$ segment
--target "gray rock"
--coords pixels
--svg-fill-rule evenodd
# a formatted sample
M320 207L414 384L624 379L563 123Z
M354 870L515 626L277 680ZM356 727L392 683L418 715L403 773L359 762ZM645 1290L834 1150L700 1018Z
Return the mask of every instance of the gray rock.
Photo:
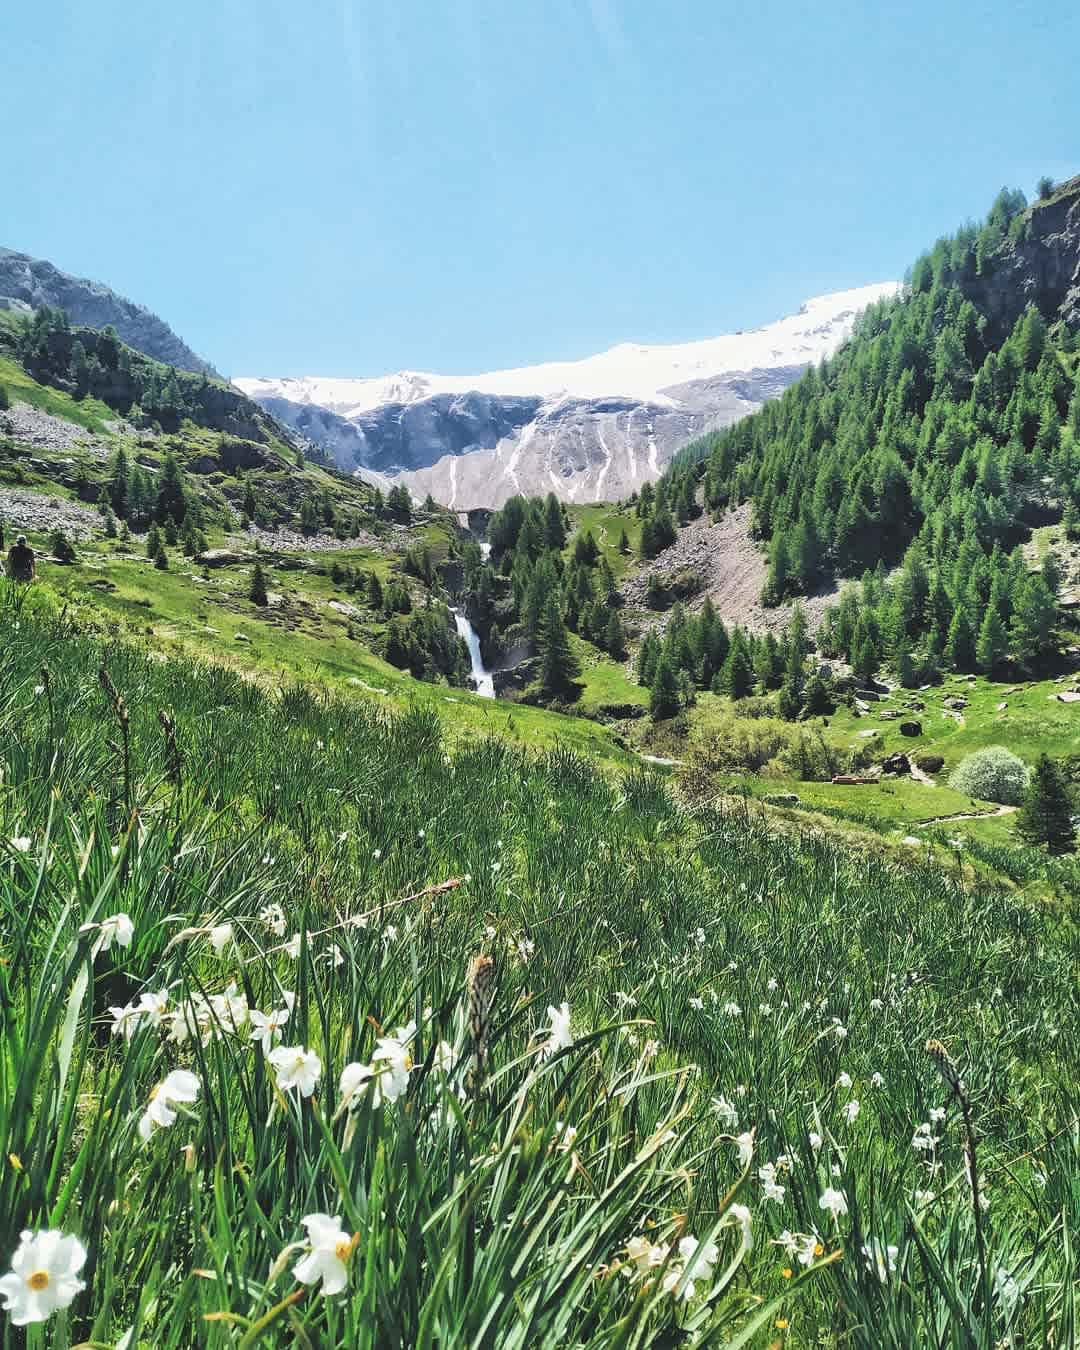
M149 356L184 370L214 374L213 368L186 345L163 320L144 307L122 297L105 285L65 273L50 262L0 247L0 296L35 309L48 305L64 308L72 323L100 329L112 324L122 341Z

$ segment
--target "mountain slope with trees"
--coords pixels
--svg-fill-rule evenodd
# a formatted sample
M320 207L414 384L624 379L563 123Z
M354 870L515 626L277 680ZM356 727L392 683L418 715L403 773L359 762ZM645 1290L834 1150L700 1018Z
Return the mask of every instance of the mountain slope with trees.
M1029 208L1022 193L1002 191L982 226L968 225L916 261L902 297L869 307L846 346L756 415L690 446L656 488L652 520L643 530L644 555L702 504L716 514L739 502L752 502L754 534L770 551L766 602L812 593L832 578L863 578L827 617L819 641L826 654L844 657L866 679L886 663L904 684L923 683L940 670L1036 673L1046 669L1057 647L1057 570L1052 558L1034 575L1018 550L1035 526L1062 519L1068 537L1080 536L1080 181L1078 177L1058 188L1043 182L1039 201Z

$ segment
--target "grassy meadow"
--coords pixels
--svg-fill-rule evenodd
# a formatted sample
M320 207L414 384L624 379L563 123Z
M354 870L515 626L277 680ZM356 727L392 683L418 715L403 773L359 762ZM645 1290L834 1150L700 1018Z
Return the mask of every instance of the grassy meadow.
M688 1346L981 1347L1074 1344L1080 1176L1078 937L1070 915L911 858L901 865L797 829L773 834L751 811L678 807L663 780L640 768L605 772L561 744L529 753L500 737L457 734L454 705L391 708L287 677L271 687L172 647L166 654L63 611L46 587L14 592L0 593L0 1171L0 1345L7 1347L623 1347Z

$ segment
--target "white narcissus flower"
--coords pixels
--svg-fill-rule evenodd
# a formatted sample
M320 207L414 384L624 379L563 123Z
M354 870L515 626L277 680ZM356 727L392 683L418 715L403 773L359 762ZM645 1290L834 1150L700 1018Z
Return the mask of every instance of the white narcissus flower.
M749 1164L753 1155L754 1142L752 1131L746 1131L737 1136L735 1140L738 1151L740 1169L745 1170Z
M837 1087L847 1089L852 1086L852 1081L851 1077L846 1071L842 1071L837 1079Z
M323 1296L338 1294L346 1287L348 1276L347 1265L358 1239L344 1232L339 1217L318 1213L305 1216L302 1222L308 1233L308 1252L293 1268L293 1276L303 1284L310 1285L321 1280L321 1292Z
M845 1194L841 1191L832 1187L827 1187L819 1199L819 1207L830 1212L835 1218L848 1213L848 1203Z
M126 948L130 947L134 933L134 926L129 916L125 913L119 913L108 917L98 923L89 923L82 926L79 931L83 934L97 931L98 935L93 946L92 955L96 957L100 952L108 952L114 941L120 946Z
M68 1307L85 1285L77 1275L87 1260L87 1253L79 1239L56 1230L46 1230L36 1233L26 1230L21 1233L19 1245L12 1256L11 1270L0 1279L0 1296L4 1298L3 1309L11 1315L12 1325L19 1326L43 1322L58 1310Z
M265 1014L255 1009L251 1010L249 1017L251 1026L250 1040L261 1045L263 1050L269 1052L273 1047L274 1043L281 1035L290 1015L290 1009L286 1007L274 1010Z
M158 1027L162 1024L168 1008L168 993L164 991L149 991L140 994L139 1007L141 1012L152 1027Z
M808 1134L808 1141L811 1148L815 1153L820 1150L822 1143L822 1137L817 1131L810 1131Z
M662 1265L667 1255L668 1248L651 1243L647 1237L639 1235L630 1239L626 1247L628 1257L636 1266L639 1274L643 1274Z
M723 1095L712 1099L711 1105L721 1127L730 1130L736 1129L738 1124L738 1114L733 1105Z
M763 1187L765 1199L778 1203L782 1203L787 1189L776 1181L776 1169L774 1164L769 1163L762 1166L759 1170L758 1175Z
M853 1124L860 1112L861 1107L858 1099L851 1099L842 1109L842 1116L846 1124Z
M261 909L259 916L260 921L266 924L274 935L278 937L284 937L286 929L285 917L280 905L275 902Z
M695 1236L687 1235L680 1240L678 1246L679 1255L688 1269L693 1264L693 1274L695 1278L709 1279L719 1257L718 1247L712 1242L701 1243Z
M570 1030L570 1011L568 1002L564 1001L557 1007L550 1004L547 1011L550 1024L550 1036L541 1049L541 1058L546 1059L573 1045L573 1037Z
M749 1249L752 1245L753 1240L751 1212L747 1206L737 1203L732 1203L724 1216L724 1226L738 1226L741 1231L741 1235L744 1246Z
M817 1234L810 1234L802 1237L797 1256L799 1264L809 1267L817 1257L823 1255L824 1249Z
M358 1103L361 1096L375 1076L370 1066L356 1062L351 1062L344 1067L340 1076L339 1093L341 1107L350 1109ZM376 1106L381 1101L376 1085Z
M276 1071L276 1083L279 1091L286 1092L296 1088L302 1097L310 1097L321 1075L322 1067L319 1057L313 1052L301 1046L277 1047L267 1055L268 1061Z
M224 923L214 926L209 930L208 937L214 952L219 955L224 953L235 938L231 924Z
M898 1249L895 1245L883 1245L878 1239L873 1238L868 1245L863 1245L862 1252L867 1270L876 1275L880 1283L887 1283L889 1276L896 1272Z
M295 933L291 939L285 944L284 949L286 953L291 959L295 960L299 959L301 947L301 933Z
M22 853L28 853L32 847L32 838L24 836L10 838L9 843L11 850Z
M111 1006L108 1010L114 1020L110 1030L112 1035L123 1035L128 1041L145 1021L154 1027L160 1026L166 1012L168 1001L168 994L164 992L143 992L137 1003L133 1002L123 1006Z
M790 1230L784 1229L777 1239L772 1240L772 1245L776 1245L781 1246L786 1254L790 1257L794 1257L799 1248L799 1239Z
M173 1105L191 1105L197 1101L201 1085L196 1075L187 1070L174 1070L151 1091L149 1105L138 1123L138 1132L143 1141L149 1141L156 1129L172 1127L178 1116Z
M445 1041L441 1041L437 1047L434 1055L433 1066L437 1072L447 1075L451 1072L454 1062L454 1055L452 1047Z

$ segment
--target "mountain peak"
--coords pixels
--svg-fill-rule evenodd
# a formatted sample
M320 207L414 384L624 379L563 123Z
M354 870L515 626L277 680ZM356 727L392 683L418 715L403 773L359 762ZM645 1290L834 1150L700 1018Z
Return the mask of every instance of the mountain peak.
M739 419L779 393L805 369L833 353L849 334L859 311L899 290L898 282L886 282L810 298L793 314L756 329L675 344L623 342L588 358L503 369L476 375L451 375L405 370L373 378L284 377L235 379L237 387L332 453L342 468L379 474L458 507L496 506L515 492L552 490L568 500L587 501L624 495L657 477L680 446L700 433Z

